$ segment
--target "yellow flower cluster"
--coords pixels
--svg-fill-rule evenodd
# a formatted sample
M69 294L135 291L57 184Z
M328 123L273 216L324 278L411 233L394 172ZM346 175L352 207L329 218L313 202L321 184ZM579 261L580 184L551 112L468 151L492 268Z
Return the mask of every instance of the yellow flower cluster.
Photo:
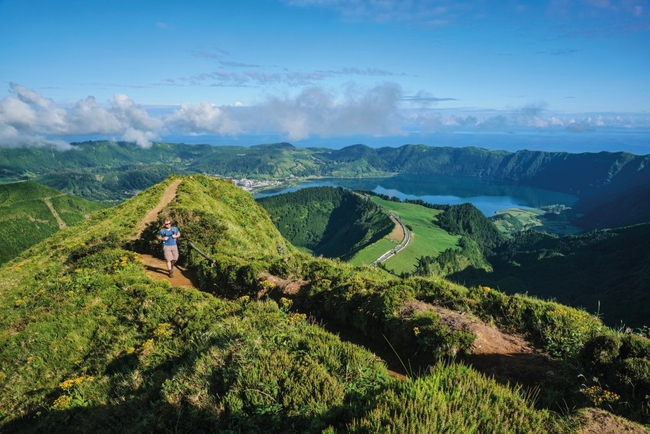
M20 306L24 303L24 299L20 299L20 298L15 300L15 307L19 307Z
M62 395L53 402L52 408L56 410L65 410L69 408L72 402L72 397L68 395Z
M416 337L420 335L421 333L420 329L417 326L413 328L413 331Z
M585 388L583 392L596 407L606 402L615 402L619 400L620 396L613 392L603 389L601 386L596 385Z
M283 296L280 300L281 305L282 303L283 308L288 309L292 306L293 302L293 301L284 297Z
M482 286L480 287L483 291L488 292L492 291L492 289L490 287L486 286Z
M126 352L128 354L133 354L135 352L135 348L133 347L129 347Z
M154 336L163 336L168 337L172 336L173 332L171 324L167 323L160 323L154 332Z
M305 321L307 317L306 314L300 313L296 313L287 318L287 322L290 324L293 324L298 322Z
M68 390L75 386L76 386L83 383L84 382L90 382L94 381L95 378L92 376L81 376L76 378L67 380L59 384L59 387L64 390Z
M154 345L154 340L152 339L148 339L142 346L142 353L146 355L152 351L153 351Z
M246 303L250 300L250 296L248 295L244 295L238 298L238 300L242 303Z

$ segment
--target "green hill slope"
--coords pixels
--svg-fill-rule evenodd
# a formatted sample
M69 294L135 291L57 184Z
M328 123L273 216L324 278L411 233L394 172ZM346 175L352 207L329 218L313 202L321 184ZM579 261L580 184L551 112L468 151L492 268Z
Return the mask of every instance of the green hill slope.
M227 182L198 175L183 178L174 199L162 209L159 219L170 215L180 224L184 240L190 239L217 260L213 263L181 245L186 268L197 275L196 288L176 288L148 277L135 249L150 248L156 221L133 243L140 224L158 204L174 177L156 185L120 205L93 214L90 218L56 233L0 268L0 431L13 433L60 432L372 432L572 432L580 423L577 418L544 409L563 401L572 408L592 405L604 396L615 410L648 423L643 400L650 382L643 374L650 351L648 341L638 336L619 336L603 327L597 318L564 306L523 297L511 297L488 288L463 288L442 280L390 278L372 269L354 267L297 253L278 233L265 211L246 193ZM465 359L475 335L442 320L442 313L433 310L434 303L530 336L533 343L572 363L554 363L553 375L532 376L539 398L536 408L522 389L512 384L489 358ZM388 376L385 362L369 351L324 330L322 321L362 334L365 342L389 341L405 363L421 361L422 370L408 372L414 379L398 380ZM612 375L604 395L591 388L582 393L576 377L580 365ZM595 338L607 338L616 349L603 358ZM455 359L486 367L489 377ZM634 389L625 382L634 377Z
M0 264L5 262L14 257L20 252L57 232L61 227L76 224L88 217L91 212L104 208L104 205L73 196L64 194L58 191L31 181L6 184L0 184L0 238L4 247L0 250Z
M317 256L321 255L331 258L347 259L353 256L360 250L390 233L394 225L387 214L367 199L342 188L316 187L298 190L297 192L261 198L257 200L266 210L281 233L294 245L305 249Z
M642 240L650 239L650 223L630 227L599 231L575 236L558 237L536 233L527 233L509 241L497 250L495 255L488 258L493 265L493 272L470 270L449 277L453 280L496 287L508 293L528 293L545 298L552 298L570 306L583 307L592 312L600 312L604 321L612 327L620 326L639 327L650 324L650 252Z

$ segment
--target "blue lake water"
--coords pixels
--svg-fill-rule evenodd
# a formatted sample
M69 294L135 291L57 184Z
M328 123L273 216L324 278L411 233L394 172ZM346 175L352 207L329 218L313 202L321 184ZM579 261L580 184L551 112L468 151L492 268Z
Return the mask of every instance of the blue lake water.
M395 177L385 178L370 178L358 179L334 178L313 180L302 183L296 187L272 189L255 194L253 198L258 198L296 191L303 188L323 186L340 187L356 190L365 190L398 198L402 200L407 199L414 200L419 199L430 204L444 204L455 205L465 203L471 203L475 206L486 216L492 216L498 211L513 208L537 208L548 205L561 204L571 207L575 204L577 197L571 195L554 192L510 182L488 180L477 178L463 178L444 176L422 175L400 175Z

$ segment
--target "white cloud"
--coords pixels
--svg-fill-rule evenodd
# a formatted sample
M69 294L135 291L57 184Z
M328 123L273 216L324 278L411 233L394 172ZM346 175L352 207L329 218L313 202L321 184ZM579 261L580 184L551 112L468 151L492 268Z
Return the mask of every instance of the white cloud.
M506 110L437 109L413 103L443 101L452 98L437 98L424 91L417 92L412 96L405 96L399 84L388 82L371 87L360 87L352 84L338 91L321 87L308 87L294 95L271 95L256 105L218 106L206 101L196 104L184 104L157 117L151 115L145 106L140 105L126 95L116 94L113 99L100 105L92 95L64 109L53 101L23 86L11 84L12 93L0 99L0 146L44 146L65 147L63 140L80 136L98 138L120 138L127 141L132 141L145 148L165 134L213 134L233 136L260 133L284 134L289 140L297 141L317 136L322 138L366 135L378 137L399 136L414 132L457 131L515 131L519 129L560 130L583 133L610 128L622 128L650 130L650 114L593 113L580 115L552 113L547 103L541 101Z
M350 85L343 93L342 98L337 98L333 92L317 87L306 88L295 97L279 97L273 96L258 106L253 118L247 119L249 125L256 124L260 127L266 126L279 129L287 134L290 140L301 140L313 135L324 137L365 134L375 136L400 135L404 134L400 126L399 102L402 97L402 89L396 83L386 83L366 90ZM259 116L263 116L263 122Z
M203 102L197 105L183 105L171 115L164 118L167 125L171 128L179 130L188 133L217 133L223 135L233 135L241 132L241 128L237 122L233 120L229 108L220 108L207 102Z
M127 96L119 94L115 95L108 108L101 107L92 96L78 102L70 109L60 108L53 100L43 97L40 93L11 82L10 87L15 95L10 95L0 100L0 146L13 146L19 143L26 145L43 144L61 146L60 141L48 139L53 136L67 136L92 134L103 135L121 135L124 140L132 140L145 148L164 131L164 124L161 120L149 116L145 108L137 104Z
M157 134L153 132L138 130L130 127L123 133L123 139L128 142L135 142L139 146L146 149L151 147L152 143L151 142L157 138L158 138Z

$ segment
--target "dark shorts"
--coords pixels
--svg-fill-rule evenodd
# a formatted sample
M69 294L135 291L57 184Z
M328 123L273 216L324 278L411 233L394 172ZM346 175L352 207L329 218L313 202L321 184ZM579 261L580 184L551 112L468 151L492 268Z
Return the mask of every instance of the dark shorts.
M179 255L178 250L178 246L176 245L171 245L169 246L163 246L163 250L165 259L167 262L176 261L178 260Z

